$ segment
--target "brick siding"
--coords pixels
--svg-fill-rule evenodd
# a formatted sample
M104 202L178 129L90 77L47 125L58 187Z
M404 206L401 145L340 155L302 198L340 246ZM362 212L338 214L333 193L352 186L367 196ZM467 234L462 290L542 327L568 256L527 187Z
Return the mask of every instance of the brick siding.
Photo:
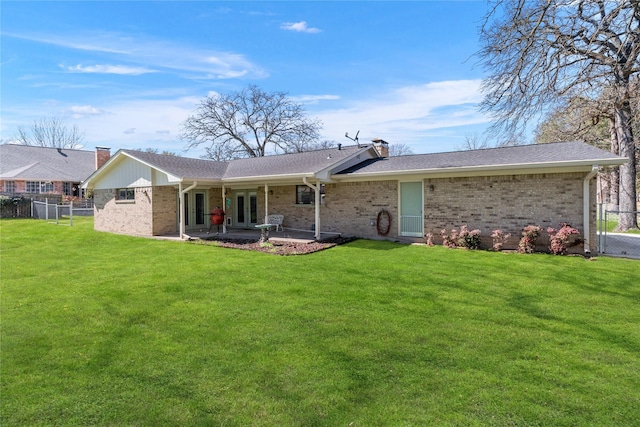
M582 189L584 173L562 174L509 175L501 176L424 179L424 233L433 233L435 243L441 243L440 231L467 225L471 229L480 229L482 248L491 248L491 232L498 228L513 236L504 248L516 248L522 228L528 225L539 225L545 230L539 241L539 250L546 250L546 227L557 227L565 221L580 231L584 231ZM404 238L398 235L398 180L381 181L350 182L326 184L321 213L321 230L365 238L424 242L425 238ZM156 235L176 232L177 212L177 189L172 187L137 188L135 203L114 201L114 190L96 190L94 196L96 209L95 226L97 230L140 235ZM312 230L315 223L315 205L296 205L296 185L269 186L269 213L284 215L284 228ZM593 179L590 186L591 214L591 251L596 252L596 185ZM393 220L388 236L379 236L375 224L378 213L383 209L389 211ZM219 188L210 188L209 193L209 208L223 207L228 217L233 213L225 205ZM263 222L265 197L263 186L257 189L258 222ZM581 245L573 250L582 251Z

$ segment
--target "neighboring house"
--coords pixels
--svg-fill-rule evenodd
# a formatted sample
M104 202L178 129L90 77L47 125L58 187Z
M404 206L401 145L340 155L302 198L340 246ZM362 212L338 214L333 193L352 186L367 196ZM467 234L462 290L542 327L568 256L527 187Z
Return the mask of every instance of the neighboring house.
M513 235L516 243L523 227L530 224L555 227L566 221L586 235L585 250L595 251L596 188L594 178L599 166L621 165L625 160L610 153L580 142L531 145L457 152L389 157L387 143L378 139L375 144L363 147L351 146L293 154L268 156L220 162L161 155L121 149L82 184L94 194L96 230L146 236L179 233L182 238L189 230L206 228L210 225L209 211L221 206L226 212L225 227L250 228L265 221L269 214L283 214L285 228L313 230L317 239L321 232L335 232L358 237L423 242L428 232L438 237L441 230L467 225L471 229L481 229L484 246L491 246L491 231L498 228ZM390 214L391 226L388 233L381 237L377 222L382 211Z
M100 147L93 151L51 148L10 144L1 144L0 149L0 193L11 196L18 195L32 196L36 194L59 195L73 197L81 197L81 192L80 184L110 158L110 149Z

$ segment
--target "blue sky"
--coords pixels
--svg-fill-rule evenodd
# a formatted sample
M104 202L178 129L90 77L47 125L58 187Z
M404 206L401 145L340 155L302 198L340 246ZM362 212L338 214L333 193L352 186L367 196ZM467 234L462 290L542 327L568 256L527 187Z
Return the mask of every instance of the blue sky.
M36 118L58 116L84 130L87 150L99 146L140 149L155 148L198 158L202 151L184 152L185 143L179 139L180 125L206 95L242 89L252 83L267 91L283 91L305 106L309 116L323 121L323 138L346 144L345 131L352 136L359 130L361 143L376 138L407 145L416 153L450 151L463 144L465 136L483 132L489 121L477 109L483 72L473 55L478 49L478 27L488 8L486 1L449 1L335 1L179 2L165 1L1 2L1 139L5 142L13 138L19 125L28 127Z

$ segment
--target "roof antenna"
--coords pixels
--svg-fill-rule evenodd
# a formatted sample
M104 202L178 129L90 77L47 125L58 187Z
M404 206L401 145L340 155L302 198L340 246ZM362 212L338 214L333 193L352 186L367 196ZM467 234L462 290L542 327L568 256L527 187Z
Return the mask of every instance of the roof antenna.
M359 130L358 130L355 137L353 138L349 137L349 135L347 131L344 136L353 141L357 143L358 148L361 148L359 142L358 138L359 132Z

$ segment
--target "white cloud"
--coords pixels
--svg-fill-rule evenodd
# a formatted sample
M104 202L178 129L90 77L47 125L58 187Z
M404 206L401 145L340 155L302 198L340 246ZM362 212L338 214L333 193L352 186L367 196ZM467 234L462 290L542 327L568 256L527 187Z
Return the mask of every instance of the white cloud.
M330 95L306 95L290 96L289 98L294 101L305 104L317 104L321 101L326 101L339 100L341 96L335 95Z
M97 65L85 66L78 64L79 65L62 67L72 72L83 73L96 73L107 74L130 75L139 75L158 72L157 71L142 67L132 67L121 65Z
M356 131L360 130L360 142L367 142L373 138L381 138L391 143L404 143L413 147L415 152L434 151L424 147L426 142L440 140L446 145L446 140L461 139L471 126L484 126L491 120L479 112L477 106L483 97L480 91L480 80L460 80L437 82L408 86L374 94L370 98L344 104L342 108L329 110L316 109L309 113L318 117L324 123L323 136L328 139L343 143L345 131L355 135ZM451 132L452 128L467 129L460 132Z
M306 20L294 23L283 23L280 27L281 29L298 32L311 33L318 33L322 31L319 28L313 27L308 27Z
M110 65L82 66L68 67L69 71L82 72L126 74L172 71L180 73L187 78L200 79L224 79L241 77L254 78L263 78L268 76L267 72L249 60L244 55L233 52L199 48L168 41L142 36L135 37L120 33L96 32L63 35L43 34L2 34L8 36L75 50L90 51L98 55L105 55L134 65L130 66ZM90 40L87 42L80 42L76 40Z
M201 99L194 97L177 97L165 99L133 99L107 105L103 107L110 114L89 116L77 121L78 127L84 131L88 146L97 146L102 145L111 147L113 153L119 149L137 149L156 148L160 151L166 151L178 153L190 157L198 157L205 153L194 149L184 154L185 143L179 139L182 123L194 111Z
M106 113L105 111L99 108L88 105L84 105L80 106L73 106L69 108L69 112L71 113L71 117L75 119L87 116L96 115L101 115Z

